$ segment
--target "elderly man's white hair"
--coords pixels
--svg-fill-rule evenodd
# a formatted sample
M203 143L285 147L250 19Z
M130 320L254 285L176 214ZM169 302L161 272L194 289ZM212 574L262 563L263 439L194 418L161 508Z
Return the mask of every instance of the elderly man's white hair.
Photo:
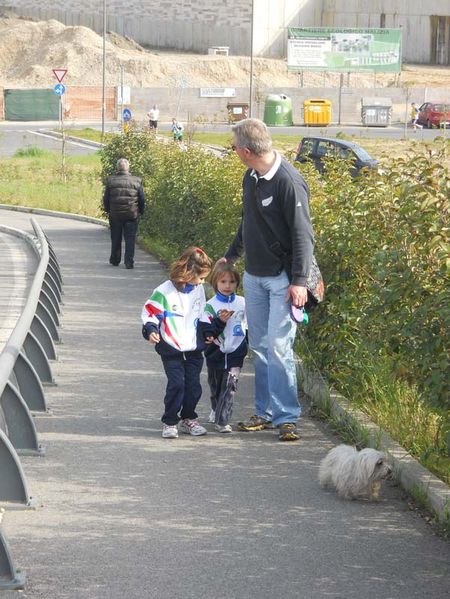
M130 167L129 162L126 158L121 158L117 161L116 166L116 170L119 171L123 171L128 172Z

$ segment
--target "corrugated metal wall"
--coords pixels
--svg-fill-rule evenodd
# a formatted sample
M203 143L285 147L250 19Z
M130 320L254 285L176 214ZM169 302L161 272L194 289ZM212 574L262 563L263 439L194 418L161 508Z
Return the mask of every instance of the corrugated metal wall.
M335 27L372 27L401 28L403 32L403 58L405 62L429 64L450 64L450 32L448 23L450 19L450 0L429 0L425 2L421 0L322 0L323 9L320 26Z
M369 27L403 28L403 57L406 62L430 64L449 64L450 35L446 22L438 19L450 18L450 0L332 0L252 0L227 0L214 4L207 0L193 0L188 3L169 3L164 0L131 0L126 4L118 0L107 0L107 28L122 35L127 35L140 43L162 48L173 48L204 53L212 45L229 46L232 54L248 55L250 51L250 29L252 4L254 9L254 55L284 56L286 52L286 27L306 26ZM55 18L68 25L84 25L101 33L103 24L101 4L94 9L90 0L43 0L38 3L33 0L13 0L3 3L22 15L46 19Z

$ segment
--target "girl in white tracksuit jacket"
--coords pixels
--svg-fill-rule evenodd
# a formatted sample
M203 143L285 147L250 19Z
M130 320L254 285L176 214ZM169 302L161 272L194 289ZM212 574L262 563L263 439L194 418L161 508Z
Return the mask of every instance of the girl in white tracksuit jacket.
M201 248L190 247L171 266L169 279L155 289L142 309L143 337L155 345L155 349L161 357L166 375L168 380L164 400L165 409L162 417L164 438L178 438L178 431L197 436L206 434L206 429L199 424L195 410L201 395L200 374L203 364L203 343L198 344L197 325L205 307L205 296L203 284L211 269L211 260ZM224 328L225 324L218 319L217 328Z
M231 417L234 398L237 388L238 379L248 348L246 331L247 327L244 298L235 294L240 281L239 273L231 263L220 263L214 268L211 283L215 291L216 295L206 303L204 311L199 323L199 333L208 344L205 353L208 370L208 381L211 393L211 410L210 420L214 420L216 431L223 433L233 432L229 421ZM225 328L220 331L218 327L223 310L232 311L232 315L228 318Z

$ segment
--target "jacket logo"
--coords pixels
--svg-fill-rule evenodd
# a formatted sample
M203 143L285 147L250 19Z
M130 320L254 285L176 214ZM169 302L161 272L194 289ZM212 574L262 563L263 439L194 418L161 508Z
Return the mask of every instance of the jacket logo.
M240 324L236 324L233 329L233 336L244 336L244 333Z
M273 200L273 196L271 196L262 200L262 206L266 207L271 204L272 200Z

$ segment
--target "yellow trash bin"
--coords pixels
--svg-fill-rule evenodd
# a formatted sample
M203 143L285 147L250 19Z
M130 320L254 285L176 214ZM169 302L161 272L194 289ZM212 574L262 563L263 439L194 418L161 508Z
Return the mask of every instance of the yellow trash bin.
M311 125L315 126L326 125L331 125L331 101L323 99L311 99L304 101L304 121L305 125Z

